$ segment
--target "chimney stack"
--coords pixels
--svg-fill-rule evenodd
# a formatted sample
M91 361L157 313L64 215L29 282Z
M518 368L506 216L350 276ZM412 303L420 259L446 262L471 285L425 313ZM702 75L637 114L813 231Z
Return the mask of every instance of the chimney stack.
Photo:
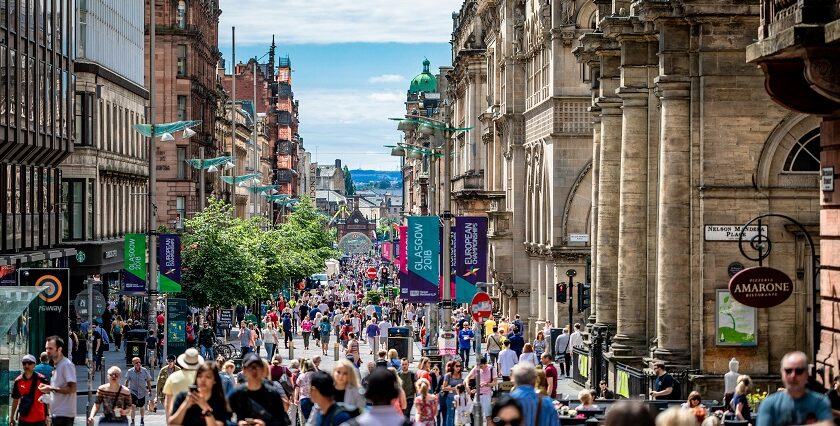
M335 165L336 169L341 169L342 167L342 163L340 159L336 159L335 161Z

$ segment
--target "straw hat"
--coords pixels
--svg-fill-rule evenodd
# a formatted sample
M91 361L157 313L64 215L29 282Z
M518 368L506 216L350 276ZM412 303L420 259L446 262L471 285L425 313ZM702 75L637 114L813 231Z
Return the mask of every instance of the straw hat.
M198 350L194 348L188 348L183 354L179 355L177 359L177 363L182 369L187 370L197 370L200 364L204 363L204 359L199 354Z

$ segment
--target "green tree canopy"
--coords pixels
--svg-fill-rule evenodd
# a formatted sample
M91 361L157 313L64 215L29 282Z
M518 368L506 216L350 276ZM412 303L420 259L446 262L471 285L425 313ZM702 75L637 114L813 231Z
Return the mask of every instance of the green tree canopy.
M293 281L324 270L324 261L339 255L334 248L334 233L325 228L325 218L316 212L310 200L303 197L286 223L276 228L269 227L266 219L259 217L248 219L232 218L232 207L220 200L211 200L207 208L185 223L188 231L184 236L183 264L184 296L195 306L213 305L222 306L251 303L257 298L264 298L278 291Z
M345 165L343 168L344 179L345 191L345 196L351 196L355 194L356 188L352 177L351 172L347 166Z

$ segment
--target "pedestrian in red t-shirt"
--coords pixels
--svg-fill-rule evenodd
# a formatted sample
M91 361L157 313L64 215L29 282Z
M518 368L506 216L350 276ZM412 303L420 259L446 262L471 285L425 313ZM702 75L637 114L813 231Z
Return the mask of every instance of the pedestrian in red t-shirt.
M21 361L23 369L23 373L15 378L12 390L12 403L9 420L9 426L15 426L16 423L15 418L19 416L17 423L20 426L44 426L47 414L44 403L40 400L43 393L38 389L38 385L43 384L48 384L44 376L34 371L36 360L34 356L28 354L23 357Z
M557 370L552 361L550 353L544 352L541 357L541 361L544 367L544 371L548 384L548 393L551 398L556 398L556 396L558 385L558 374Z

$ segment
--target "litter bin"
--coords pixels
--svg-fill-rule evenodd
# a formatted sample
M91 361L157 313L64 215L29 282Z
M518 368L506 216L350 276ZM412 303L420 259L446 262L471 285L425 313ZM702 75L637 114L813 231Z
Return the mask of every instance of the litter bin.
M147 365L146 339L148 335L148 331L144 329L134 329L127 332L125 337L126 351L126 365L128 366L132 365L132 359L135 357L139 357L142 365Z
M410 331L408 327L392 327L388 329L387 350L395 349L397 352L400 358L407 357L409 356L409 345Z

